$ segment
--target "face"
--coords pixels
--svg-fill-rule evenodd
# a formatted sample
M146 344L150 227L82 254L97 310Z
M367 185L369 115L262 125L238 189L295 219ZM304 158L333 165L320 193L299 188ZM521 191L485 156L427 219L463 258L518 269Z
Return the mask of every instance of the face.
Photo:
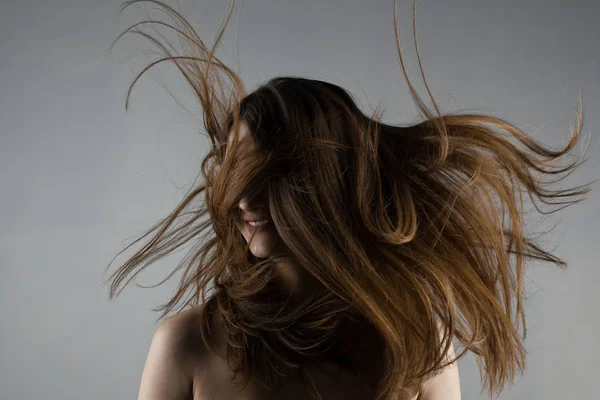
M291 299L303 297L309 291L313 292L318 288L322 288L321 284L303 268L298 266L288 247L284 244L275 228L270 214L268 200L266 194L255 204L250 204L249 199L242 197L238 205L242 220L236 222L237 227L247 242L253 255L258 258L266 258L270 256L282 256L281 260L276 263L276 268L284 289L291 292ZM240 125L238 154L254 149L255 143L245 123ZM259 227L251 226L247 221L266 220L266 224ZM233 135L230 131L228 138L228 149L233 141Z
M273 226L273 222L270 215L267 196L259 196L263 199L258 203L250 204L248 199L243 196L238 205L242 221L235 223L247 242L251 240L250 249L254 256L261 258L266 258L269 256L280 255L284 250L284 246ZM252 136L249 132L246 124L241 124L239 135L240 143L238 149L238 154L242 154L247 151L254 149L255 144ZM267 221L262 226L253 226L247 221ZM230 147L234 137L231 131L228 140L228 149Z

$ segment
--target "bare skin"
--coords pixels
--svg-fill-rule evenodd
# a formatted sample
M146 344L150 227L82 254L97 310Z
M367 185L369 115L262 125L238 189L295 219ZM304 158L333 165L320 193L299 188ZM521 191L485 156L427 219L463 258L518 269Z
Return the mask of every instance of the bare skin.
M182 312L164 321L155 333L142 378L139 399L208 400L230 399L235 400L273 400L277 399L306 400L312 399L309 384L298 377L285 378L279 391L266 391L255 377L251 379L248 385L240 390L232 379L234 375L227 364L225 356L226 342L223 328L219 319L213 319L212 325L213 335L211 339L216 347L216 354L209 350L202 340L198 323L202 305ZM364 374L358 377L331 364L310 365L307 372L321 398L329 400L339 399L362 400L374 398L374 385L382 370L378 367L380 355L368 346L369 340L362 340L363 348L357 347L357 355L364 363Z
M225 338L219 320L213 320L214 335L210 338L216 345L217 355L210 351L204 343L200 334L198 317L202 304L179 313L163 321L154 334L142 376L138 400L270 400L274 399L311 400L309 385L299 379L286 379L278 392L268 392L262 388L256 379L251 379L247 387L239 392L231 378L233 375L225 360ZM346 371L341 371L330 365L313 365L308 368L308 373L323 400L346 399L350 400L359 399L365 400L374 399L373 384L379 380L381 368L380 355L375 351L370 354L368 350L372 342L368 339L356 341L364 344L363 349L357 352L357 360L363 362L365 374L362 378L357 378ZM461 400L458 366L454 363L439 374L423 383L418 394L410 400ZM454 358L454 347L451 346L448 357Z
M194 400L224 399L247 400L273 400L277 399L304 400L312 399L310 392L310 383L304 382L300 376L285 378L279 391L269 391L261 386L257 378L252 378L246 388L239 390L232 381L233 375L227 364L225 356L226 344L222 328L219 320L214 319L215 334L214 338L217 349L217 354L206 352L205 357L208 367L197 371L193 377ZM374 383L378 380L377 355L374 351L369 353L366 345L363 349L356 349L365 364L365 373L358 378L349 371L344 371L331 364L316 364L309 366L307 372L322 399L333 400L338 399L357 400L374 399ZM370 343L366 339L363 343Z
M243 390L239 390L232 379L233 374L226 362L226 334L219 319L212 320L213 335L210 339L216 344L216 354L208 349L200 335L199 320L201 305L182 312L169 318L162 323L154 334L142 376L138 400L273 400L277 399L298 400L312 400L310 384L297 377L285 378L278 392L266 391L254 376ZM374 391L383 374L383 358L372 332L361 332L359 338L352 336L353 329L349 329L349 334L338 339L352 344L354 354L352 362L362 373L358 377L331 364L315 364L307 367L307 374L322 400L367 400L376 398ZM420 392L412 400L461 400L457 366L455 365L422 384ZM301 298L307 291L319 288L319 282L306 271L294 262L292 257L288 257L277 268L285 287L289 289L291 298ZM270 255L288 255L288 250L272 227L256 234L252 240L250 250L257 258L264 258ZM270 218L267 203L249 205L244 197L239 203L242 219L253 220ZM240 133L241 152L254 146L252 138L244 125ZM252 229L248 224L242 222L238 227L246 242L250 240ZM451 346L449 357L454 357L454 348Z

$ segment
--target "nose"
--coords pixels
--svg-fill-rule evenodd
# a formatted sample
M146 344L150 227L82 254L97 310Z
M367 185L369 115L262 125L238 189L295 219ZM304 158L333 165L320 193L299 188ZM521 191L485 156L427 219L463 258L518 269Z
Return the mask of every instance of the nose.
M244 211L249 213L254 211L258 211L260 209L256 206L251 206L247 198L246 197L242 197L238 205L240 209Z
M250 208L249 203L246 197L242 197L238 205L241 210L248 212L250 211Z
M244 196L240 200L238 204L242 217L245 218L255 219L266 218L268 217L268 204L266 200L260 199L256 199L253 201L249 200L248 197Z

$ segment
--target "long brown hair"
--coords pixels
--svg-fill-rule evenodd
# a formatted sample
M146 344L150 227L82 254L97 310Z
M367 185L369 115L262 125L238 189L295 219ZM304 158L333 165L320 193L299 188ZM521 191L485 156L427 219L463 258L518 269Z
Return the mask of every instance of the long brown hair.
M383 123L379 104L369 116L360 111L351 94L337 85L314 79L290 76L275 77L248 94L238 75L214 55L229 21L235 1L228 3L227 14L211 48L207 47L180 12L157 0L130 0L122 8L144 1L158 5L173 23L147 19L122 32L143 35L166 55L148 66L133 81L127 93L126 109L133 86L148 69L163 61L172 61L190 85L202 107L204 127L212 146L201 165L203 184L195 184L175 210L123 251L157 230L150 241L109 277L111 299L150 264L192 240L197 243L169 277L185 267L177 293L160 310L162 317L202 303L203 339L212 348L209 338L211 315L220 315L228 333L228 361L235 374L242 373L244 386L253 374L269 387L276 386L286 371L301 371L303 363L326 358L340 328L346 321L363 321L376 329L385 348L385 377L378 388L378 399L406 398L415 394L421 383L472 350L491 396L501 393L505 383L525 368L524 270L527 259L547 261L565 269L567 263L544 249L524 233L523 193L527 194L539 213L550 214L584 199L590 184L567 189L549 188L583 163L583 157L559 165L578 143L583 123L582 104L566 147L554 150L538 142L507 121L492 116L463 113L441 114L425 82L435 113L429 110L409 82L400 47L397 23L394 11L397 49L405 79L423 120L407 127ZM256 198L266 191L275 229L299 265L320 282L325 290L292 305L278 287L273 265L279 258L256 259L235 224L240 218L237 205L242 197ZM228 134L237 135L244 122L258 144L254 150L238 157L236 139L228 150ZM163 26L178 34L184 50L180 53L161 35L153 36L141 29L146 26ZM454 337L465 349L451 361L444 358ZM444 328L440 337L437 324Z

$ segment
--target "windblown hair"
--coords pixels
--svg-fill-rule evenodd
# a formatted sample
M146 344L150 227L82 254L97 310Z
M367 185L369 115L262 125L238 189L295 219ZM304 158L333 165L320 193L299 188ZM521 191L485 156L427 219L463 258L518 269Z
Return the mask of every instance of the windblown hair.
M122 32L143 35L166 55L143 69L127 91L126 109L133 86L146 71L162 61L172 61L187 81L200 102L211 148L200 166L204 183L193 187L173 212L124 250L158 229L150 241L110 276L110 298L115 297L142 269L192 240L197 243L168 278L185 266L178 291L161 309L162 317L202 303L202 336L210 348L210 315L220 314L227 332L227 361L245 386L252 375L271 388L278 385L282 376L302 370L302 366L315 360L341 360L342 355L333 353L336 334L349 321L361 321L375 329L383 345L385 377L378 388L378 399L405 399L415 394L420 384L470 351L475 353L485 387L489 384L490 396L500 393L508 380L514 380L515 370L525 370L524 268L528 259L547 261L565 269L567 263L544 249L524 233L523 192L529 196L539 213L550 214L584 199L590 184L564 189L550 189L582 163L584 157L559 165L578 143L583 123L582 109L563 149L554 150L540 143L510 123L492 116L463 113L441 114L426 84L435 114L421 100L408 78L400 46L395 11L394 18L398 56L412 97L423 121L406 127L383 123L379 104L370 116L363 113L346 90L325 81L289 76L275 77L247 94L241 79L214 54L231 16L234 2L229 3L225 18L212 47L208 48L178 10L156 0L125 1L121 9L145 1L156 4L174 23L146 19ZM266 195L275 229L299 265L322 284L323 290L293 304L279 288L274 268L279 258L256 259L235 224L241 219L237 204L244 195L252 199ZM178 54L172 45L139 29L146 24L170 28L182 41L183 52ZM237 139L228 144L228 134L238 135L243 122L256 141L256 149L241 156L237 154ZM444 358L454 338L465 348L452 361ZM195 208L191 204L200 197L204 201ZM551 181L541 179L551 175L559 176ZM553 207L544 211L538 203Z

